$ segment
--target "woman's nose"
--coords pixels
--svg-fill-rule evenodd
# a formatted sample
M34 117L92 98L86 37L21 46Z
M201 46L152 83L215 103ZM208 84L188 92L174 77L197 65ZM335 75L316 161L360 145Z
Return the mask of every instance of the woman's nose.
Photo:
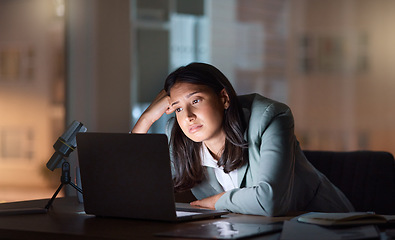
M194 113L191 109L187 108L186 111L186 115L187 121L192 121L196 119L196 115Z

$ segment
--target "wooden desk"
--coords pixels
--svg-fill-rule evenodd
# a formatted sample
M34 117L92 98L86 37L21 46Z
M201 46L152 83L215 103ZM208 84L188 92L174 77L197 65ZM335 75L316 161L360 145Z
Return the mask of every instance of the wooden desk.
M57 198L54 202L52 207L48 213L42 214L17 215L7 216L0 216L0 239L15 239L116 239L181 239L179 238L172 238L158 237L154 236L155 233L164 232L201 224L218 221L217 219L204 220L180 223L173 223L125 219L109 218L101 218L90 215L86 215L83 211L83 204L78 203L77 198L71 197L65 198ZM278 217L272 218L268 217L236 214L229 214L220 219L235 223L269 223L281 221L289 219L291 217ZM8 203L0 204L0 209L4 209L30 207L44 207L49 199L38 200ZM275 233L270 235L258 236L249 239L278 239L281 233Z

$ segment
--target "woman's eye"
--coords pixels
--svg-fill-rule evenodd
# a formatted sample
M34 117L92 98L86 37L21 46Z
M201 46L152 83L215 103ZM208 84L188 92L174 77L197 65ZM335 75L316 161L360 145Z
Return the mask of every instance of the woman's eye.
M183 109L181 108L176 108L175 111L177 112L179 112Z
M196 103L200 102L200 99L195 99L197 100L194 100L193 99L192 104L196 104Z

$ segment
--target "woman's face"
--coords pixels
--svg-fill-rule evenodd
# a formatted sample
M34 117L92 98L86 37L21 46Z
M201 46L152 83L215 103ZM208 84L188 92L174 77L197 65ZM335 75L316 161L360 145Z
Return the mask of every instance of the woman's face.
M225 90L223 89L219 97L211 88L204 85L198 85L189 83L177 82L170 90L170 101L171 105L175 110L177 122L186 136L196 142L203 142L208 143L212 141L219 143L225 141L225 136L222 125L224 114L224 109L228 108L229 100Z

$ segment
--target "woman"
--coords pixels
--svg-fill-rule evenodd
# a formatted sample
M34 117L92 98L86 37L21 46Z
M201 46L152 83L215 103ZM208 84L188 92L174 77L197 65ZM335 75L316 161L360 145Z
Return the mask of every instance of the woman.
M176 118L169 121L167 133L170 138L170 144L175 190L180 191L190 189L198 200L190 204L209 208L223 209L238 213L272 216L283 215L290 211L308 211L341 212L353 211L353 207L344 194L308 162L301 150L294 134L294 120L290 109L286 105L256 94L237 96L228 79L215 67L205 63L192 63L175 71L166 78L164 89L141 116L132 131L134 133L146 133L152 124L165 113L169 114L175 112Z

